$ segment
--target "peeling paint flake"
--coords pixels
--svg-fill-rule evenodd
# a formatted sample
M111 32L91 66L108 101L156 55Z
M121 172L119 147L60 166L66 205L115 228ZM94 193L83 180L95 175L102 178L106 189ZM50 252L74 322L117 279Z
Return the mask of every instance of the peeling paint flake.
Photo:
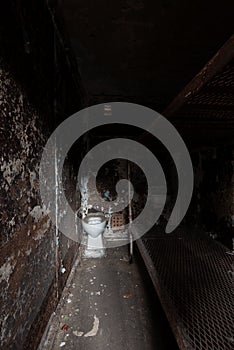
M34 220L37 223L41 221L46 218L44 221L37 230L37 236L32 238L35 240L39 240L42 239L45 233L49 230L50 224L50 220L48 215L48 211L45 207L35 206L29 214ZM33 229L36 229L36 227L34 224Z
M92 330L91 330L83 336L86 337L91 337L96 336L99 328L99 320L96 316L95 314L94 317L94 321Z
M0 284L2 281L6 281L8 283L10 277L14 269L16 264L15 262L13 263L12 261L14 257L9 257L5 263L0 267Z
M14 159L7 162L5 160L1 166L1 170L3 173L3 178L7 181L10 186L16 176L23 170L23 160L19 159Z
M73 334L78 337L79 337L83 336L84 332L80 331L73 331Z

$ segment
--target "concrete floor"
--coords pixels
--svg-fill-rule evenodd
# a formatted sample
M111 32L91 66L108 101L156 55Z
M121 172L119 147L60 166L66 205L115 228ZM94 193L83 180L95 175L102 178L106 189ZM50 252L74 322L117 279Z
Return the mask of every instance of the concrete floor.
M118 350L122 349L129 350L168 350L178 349L166 319L139 255L137 253L133 264L128 264L127 246L108 250L106 259L83 259L76 269L65 290L55 315L50 324L48 335L40 348L44 350L70 349L89 350L103 350L107 349Z

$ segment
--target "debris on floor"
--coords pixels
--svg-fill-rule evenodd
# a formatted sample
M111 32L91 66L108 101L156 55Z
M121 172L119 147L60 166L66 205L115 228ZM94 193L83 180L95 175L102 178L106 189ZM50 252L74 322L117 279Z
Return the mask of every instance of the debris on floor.
M129 293L124 294L123 297L125 299L127 299L133 295L129 292Z
M56 311L56 316L51 322L50 327L52 331L48 332L48 338L40 348L44 350L56 350L62 346L67 350L104 350L109 348L113 350L156 350L178 349L168 342L168 332L170 332L160 305L156 306L155 301L149 293L149 289L145 283L145 275L139 271L137 264L130 264L120 257L128 254L127 246L108 250L107 258L101 259L83 259L75 271L73 276L66 288ZM129 299L129 302L124 302L123 299ZM73 302L68 302L69 298Z

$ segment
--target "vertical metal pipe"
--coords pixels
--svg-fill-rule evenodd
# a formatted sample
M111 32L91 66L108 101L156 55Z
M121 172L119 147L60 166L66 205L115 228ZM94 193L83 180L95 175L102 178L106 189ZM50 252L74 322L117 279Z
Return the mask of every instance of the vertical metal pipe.
M59 199L58 196L59 196L58 189L58 181L61 179L58 179L58 159L59 155L57 152L57 143L55 139L55 150L54 148L55 156L55 165L54 163L55 181L56 185L55 192L56 190L55 195L56 204L55 202L56 211L55 216L56 214L55 223L56 221L55 232L55 282L56 296L58 299L59 295L59 240L58 219L59 221L58 212ZM58 63L57 58L58 60L57 53L57 35L56 30L54 24L52 21L54 30L53 36L54 46L54 90L53 105L54 127L56 127L57 115L57 81ZM48 8L51 14L52 10L51 10L48 5Z
M55 245L56 243L55 250L55 281L56 295L57 299L59 297L59 293L58 289L59 289L58 283L59 275L59 239L58 222L59 218L58 217L58 194L59 196L58 189L58 168L57 149L56 142L55 144L55 150L54 148L55 156L55 162L54 166L55 174L55 185L56 183L55 190L55 209L56 207L55 214L55 224L56 222L55 229Z
M129 228L128 232L129 236L129 263L132 263L133 255L133 241L132 226L131 228L132 222L132 214L131 197L131 180L130 182L131 172L130 163L131 162L127 161L128 167L128 172L127 170L128 176L128 188L129 206L129 212L128 210L129 218Z
M128 189L129 205L129 223L131 226L132 220L132 213L131 198L131 184L130 179L131 175L130 162L128 161L127 160L128 164Z

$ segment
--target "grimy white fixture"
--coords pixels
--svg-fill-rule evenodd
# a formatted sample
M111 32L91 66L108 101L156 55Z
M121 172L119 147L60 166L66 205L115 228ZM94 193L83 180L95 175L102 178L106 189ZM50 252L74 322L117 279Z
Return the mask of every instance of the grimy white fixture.
M87 240L87 242L84 254L86 258L100 258L105 256L105 248L103 242L103 233L105 229L107 221L105 216L102 212L99 212L95 213L91 213L87 214L87 216L82 219L82 226L84 230L87 234L88 235Z
M88 187L88 183L89 177L88 176L81 178L81 206L79 210L82 217L81 223L82 223L83 234L83 238L82 240L85 247L84 252L84 256L87 258L100 258L105 256L105 247L103 241L103 234L105 230L107 222L106 218L103 212L99 211L94 213L90 213L88 209L102 210L103 208L99 209L100 205L94 205L92 202L92 190Z

